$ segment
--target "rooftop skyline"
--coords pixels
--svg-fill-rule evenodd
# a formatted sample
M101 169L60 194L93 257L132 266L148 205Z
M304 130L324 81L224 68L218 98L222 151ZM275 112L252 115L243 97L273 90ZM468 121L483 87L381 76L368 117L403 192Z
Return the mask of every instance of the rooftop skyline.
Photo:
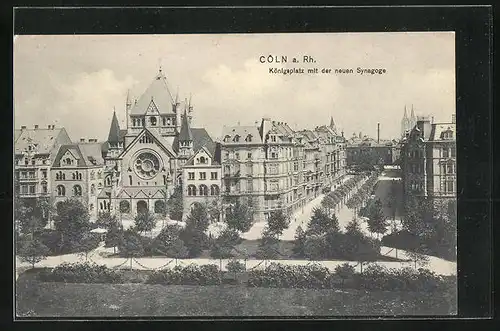
M358 131L375 138L377 133L377 121L381 123L381 140L400 136L400 123L405 107L409 110L413 104L416 116L426 115L433 116L435 122L450 122L451 115L455 113L455 61L454 32L433 33L370 33L202 35L54 36L17 36L14 45L14 104L15 128L25 125L31 128L38 123L42 129L49 124L65 127L73 140L77 142L80 137L106 139L115 107L121 128L125 128L125 106L128 89L133 99L138 99L151 83L160 67L167 78L170 91L175 94L178 90L181 101L192 96L193 114L193 127L205 127L214 138L220 137L224 126L251 125L265 117L288 123L293 129L300 130L328 124L332 115L337 128L344 131L347 138ZM268 73L269 67L284 68L307 67L306 64L281 63L263 64L258 61L261 55L293 56L310 55L316 59L315 68L386 68L388 73L381 75L281 75Z

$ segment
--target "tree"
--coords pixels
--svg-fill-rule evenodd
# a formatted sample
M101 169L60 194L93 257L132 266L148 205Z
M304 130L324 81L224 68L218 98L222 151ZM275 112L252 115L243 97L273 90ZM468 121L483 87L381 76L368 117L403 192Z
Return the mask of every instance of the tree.
M85 234L80 240L78 244L77 245L81 252L83 252L86 262L88 258L88 255L90 252L98 247L100 242L99 237L96 236L91 234Z
M147 231L151 231L155 228L157 221L154 216L150 211L147 210L145 211L137 214L134 220L135 226L137 230L138 231L142 233L146 232Z
M226 216L225 220L229 228L234 229L243 233L249 231L253 223L252 211L247 204L241 203L238 199L236 202L230 209Z
M236 274L239 272L243 272L245 271L245 267L242 263L237 260L232 260L228 262L226 267L228 272L232 272L234 275L235 280L236 278Z
M433 232L434 214L435 210L430 200L418 197L411 197L407 199L405 206L405 215L402 220L403 229L413 234L422 238L429 238L433 236Z
M114 226L118 223L118 221L115 215L114 215L109 212L100 212L96 221L96 225L101 228L109 229Z
M142 256L144 253L144 249L141 237L138 232L134 229L129 229L123 232L123 240L119 244L119 250L121 255L130 259L130 269L132 269L132 258Z
M335 268L335 273L341 278L342 282L342 286L343 286L346 279L352 278L355 272L354 267L348 263L343 263L345 264L339 265Z
M414 262L414 266L416 270L417 268L417 264L424 266L428 264L429 262L429 258L428 256L417 252L411 251L406 251L405 255L412 261Z
M329 216L331 212L331 209L335 208L336 203L332 196L328 195L327 195L322 199L321 204L322 206L327 212Z
M360 224L357 218L354 217L346 226L345 229L345 233L351 236L363 236L361 229Z
M61 247L71 248L78 243L85 233L86 234L90 228L90 217L86 206L76 199L67 199L67 200L60 202L57 209L57 215L54 219L54 224L55 228L61 235Z
M307 232L309 234L313 234L319 235L325 233L330 230L339 231L339 226L337 218L334 213L331 218L325 212L323 208L313 208L313 214L309 222Z
M256 257L265 260L272 259L276 258L279 254L279 240L274 232L270 231L269 228L264 228L260 241L258 249L256 253Z
M117 223L113 224L112 223L110 227L109 227L105 237L105 243L106 247L113 247L114 254L116 251L116 247L121 245L121 244L124 239L124 233L123 229L121 225Z
M169 213L169 215L170 219L179 221L182 220L183 214L182 188L181 186L177 186L167 202L167 206Z
M168 257L175 258L176 260L179 258L184 258L188 256L188 250L184 243L180 238L180 234L182 229L179 225L169 224L161 230L161 231L155 239L153 243L153 250Z
M206 207L210 222L212 223L219 222L222 208L222 204L221 200L218 197L214 199L211 199L210 203L207 203Z
M292 248L293 252L296 256L303 256L304 254L305 243L307 238L305 231L303 230L301 226L298 226L295 235L294 245L293 250Z
M206 237L205 232L208 228L209 225L208 216L205 206L199 203L195 203L191 211L186 220L186 226L180 235L185 244L188 248L189 256L193 257L198 256L202 253L203 246L206 241Z
M25 262L30 263L31 267L34 268L35 264L43 260L49 252L48 247L43 244L39 239L35 238L33 239L29 239L21 242L19 249L17 253L21 260L21 261Z
M36 199L36 208L35 206L36 211L41 217L42 223L42 227L45 227L51 220L56 211L54 205L54 199L51 197L46 196L44 197L40 197Z
M288 228L289 224L289 218L284 214L283 210L279 209L279 210L272 211L269 216L267 224L269 233L273 234L277 237L281 236L284 230Z
M382 207L380 200L376 200L371 206L368 211L368 227L370 232L380 234L384 234L387 230L387 225L388 225L383 212Z

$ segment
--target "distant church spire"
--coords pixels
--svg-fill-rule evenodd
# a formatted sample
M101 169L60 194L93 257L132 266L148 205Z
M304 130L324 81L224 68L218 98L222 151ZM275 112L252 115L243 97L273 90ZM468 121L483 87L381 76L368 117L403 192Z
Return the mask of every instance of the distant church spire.
M182 117L182 122L180 131L179 136L179 141L181 142L185 142L192 141L193 139L193 135L189 124L187 112L186 108L185 107L184 112L184 113Z
M336 126L332 115L331 117L330 123L329 127L335 131L336 130Z

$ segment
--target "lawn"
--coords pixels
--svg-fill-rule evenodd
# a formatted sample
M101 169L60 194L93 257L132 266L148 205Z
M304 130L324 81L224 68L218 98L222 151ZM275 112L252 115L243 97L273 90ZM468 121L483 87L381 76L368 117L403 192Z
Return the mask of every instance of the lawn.
M17 293L16 308L17 316L60 317L169 316L309 316L313 315L328 316L348 316L433 315L445 315L456 314L456 296L446 293L435 293L431 295L415 292L391 292L383 291L288 289L276 288L251 288L235 285L205 286L171 286L140 284L83 284L47 283L36 280L33 273L28 272L21 275L17 283Z

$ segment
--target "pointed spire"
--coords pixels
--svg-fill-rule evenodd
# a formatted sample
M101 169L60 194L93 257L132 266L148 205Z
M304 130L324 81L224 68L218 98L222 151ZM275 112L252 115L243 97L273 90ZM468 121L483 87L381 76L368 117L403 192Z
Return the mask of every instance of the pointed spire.
M188 110L184 109L184 113L182 116L182 122L180 131L179 136L179 141L191 141L193 140L193 136L188 120L187 111Z
M332 115L331 117L330 124L330 128L334 130L336 129L336 126Z
M410 116L413 121L415 118L414 110L413 105L412 103L411 110L411 115Z
M108 136L108 143L113 143L117 144L120 140L120 128L115 109L114 110L113 115L111 123L110 130Z
M177 85L175 100L175 104L179 103L178 102L179 96L179 88Z
M407 109L405 104L404 109L404 119L408 118L407 113Z

